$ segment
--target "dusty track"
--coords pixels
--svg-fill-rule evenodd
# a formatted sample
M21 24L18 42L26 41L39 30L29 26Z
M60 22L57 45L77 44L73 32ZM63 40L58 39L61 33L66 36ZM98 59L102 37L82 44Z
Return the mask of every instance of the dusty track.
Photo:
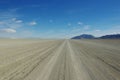
M45 40L47 41L41 40L22 40L18 41L16 40L12 41L6 40L8 41L1 41L0 48L0 80L120 80L120 40L112 40L114 41L108 40L107 41L101 40Z

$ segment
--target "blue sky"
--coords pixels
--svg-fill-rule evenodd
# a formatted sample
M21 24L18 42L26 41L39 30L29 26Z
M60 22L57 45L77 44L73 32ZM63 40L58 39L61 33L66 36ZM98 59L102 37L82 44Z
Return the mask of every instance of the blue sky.
M1 0L0 3L0 37L20 38L68 38L82 34L92 34L96 36L99 36L109 34L115 34L120 33L120 0Z

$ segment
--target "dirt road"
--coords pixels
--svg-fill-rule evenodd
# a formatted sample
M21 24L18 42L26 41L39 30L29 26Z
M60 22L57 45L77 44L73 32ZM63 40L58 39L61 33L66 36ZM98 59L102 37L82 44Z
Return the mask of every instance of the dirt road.
M0 80L120 80L120 40L0 40Z

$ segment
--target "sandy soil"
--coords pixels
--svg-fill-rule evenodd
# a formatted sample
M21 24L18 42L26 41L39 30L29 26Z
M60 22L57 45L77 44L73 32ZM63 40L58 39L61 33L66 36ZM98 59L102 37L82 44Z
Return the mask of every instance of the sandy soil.
M0 40L0 80L120 80L120 40L19 40L15 39L17 40Z

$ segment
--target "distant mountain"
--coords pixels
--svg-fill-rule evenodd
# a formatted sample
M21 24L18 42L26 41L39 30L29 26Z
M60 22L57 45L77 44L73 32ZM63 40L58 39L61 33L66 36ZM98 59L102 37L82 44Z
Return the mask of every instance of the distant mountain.
M76 36L70 39L92 39L96 38L92 35L87 34L83 34L79 36Z
M120 34L105 35L100 37L94 37L93 35L87 34L83 34L79 36L76 36L70 39L120 39Z
M120 34L115 34L111 35L107 35L99 37L99 39L120 39Z

